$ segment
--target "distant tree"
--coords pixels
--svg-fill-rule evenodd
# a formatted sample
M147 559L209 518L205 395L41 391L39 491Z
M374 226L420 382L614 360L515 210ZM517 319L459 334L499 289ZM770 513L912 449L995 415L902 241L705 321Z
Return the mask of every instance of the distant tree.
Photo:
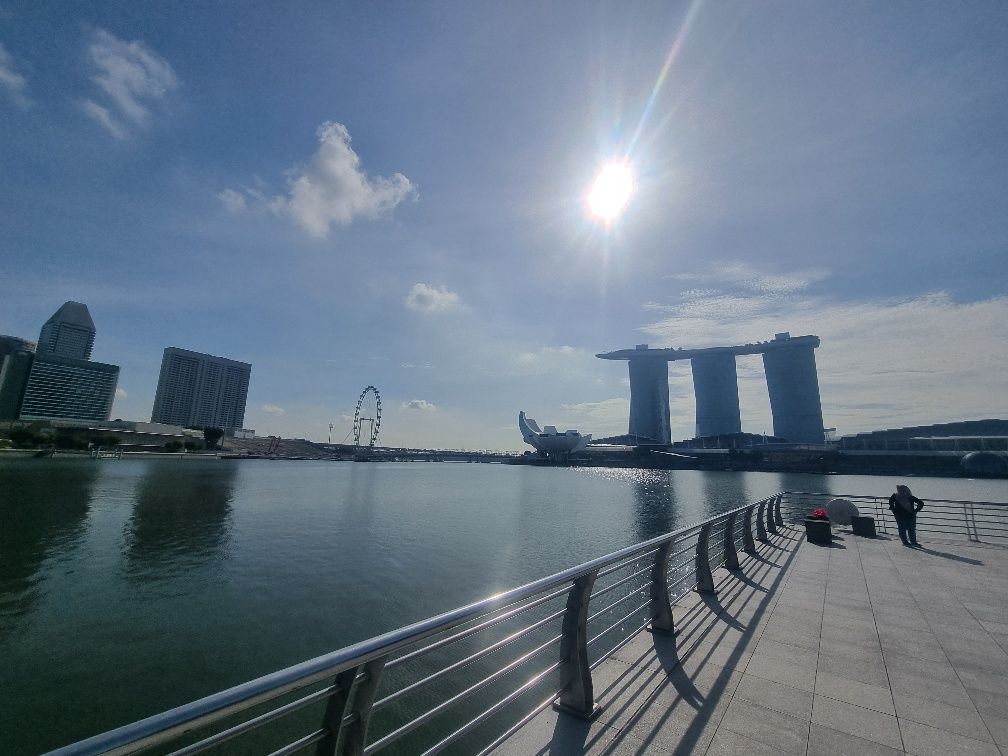
M182 442L175 440L168 442L164 444L164 449L169 452L176 453L182 450L183 446Z
M223 429L216 427L205 427L203 430L204 438L207 450L216 448L218 443L224 435Z
M200 449L200 445L195 442L188 441L184 443L184 447L186 451L195 451Z

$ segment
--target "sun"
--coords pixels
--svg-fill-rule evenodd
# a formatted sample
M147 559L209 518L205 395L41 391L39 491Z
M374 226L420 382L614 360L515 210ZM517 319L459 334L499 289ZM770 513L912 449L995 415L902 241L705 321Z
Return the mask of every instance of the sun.
M585 198L590 214L608 225L612 224L622 213L634 191L634 183L632 169L626 161L613 161L603 164Z

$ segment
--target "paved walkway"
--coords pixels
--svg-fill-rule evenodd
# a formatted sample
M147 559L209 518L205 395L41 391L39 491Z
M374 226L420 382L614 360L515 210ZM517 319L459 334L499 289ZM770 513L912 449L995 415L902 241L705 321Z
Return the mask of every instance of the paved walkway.
M904 547L894 536L866 540L843 532L831 548L807 544L803 532L790 526L743 563L742 579L721 570L715 574L717 597L690 594L674 607L679 640L643 633L595 671L596 700L605 708L591 725L548 709L512 737L496 753L563 754L695 753L700 754L1004 754L1008 754L1008 548L949 541L927 543L920 551Z

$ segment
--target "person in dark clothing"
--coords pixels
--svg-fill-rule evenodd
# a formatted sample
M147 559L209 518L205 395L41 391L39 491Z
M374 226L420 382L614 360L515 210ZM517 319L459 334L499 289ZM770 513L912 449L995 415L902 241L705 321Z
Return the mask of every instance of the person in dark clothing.
M905 546L920 546L916 538L916 515L924 507L924 502L913 495L909 488L904 485L898 485L896 491L889 499L889 507L896 519L900 538Z

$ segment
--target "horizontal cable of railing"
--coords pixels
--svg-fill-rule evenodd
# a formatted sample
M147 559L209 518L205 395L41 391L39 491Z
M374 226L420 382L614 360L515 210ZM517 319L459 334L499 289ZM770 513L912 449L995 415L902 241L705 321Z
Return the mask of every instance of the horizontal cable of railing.
M698 585L701 562L707 574L725 564L729 545L742 552L744 525L764 541L763 524L773 533L774 505L780 518L781 494L734 509L498 595L336 651L53 752L61 754L132 753L184 739L215 724L224 724L243 712L301 693L300 697L183 746L179 753L196 753L272 724L313 705L327 704L324 724L282 747L279 752L290 753L321 741L350 743L349 752L373 754L429 724L451 708L460 720L470 715L465 725L447 732L444 724L431 728L431 743L409 741L408 750L434 753L455 742L542 682L552 692L549 700L569 698L577 677L570 658L551 663L505 693L503 682L555 647L564 655L571 642L599 648L582 674L588 674L655 618L655 601L673 602ZM394 678L399 688L375 700L381 683ZM509 661L489 662L509 648L514 649ZM440 689L448 682L459 683L460 690L447 693ZM547 632L550 623L563 620L562 630ZM521 617L528 617L521 628L506 626ZM421 689L430 690L419 704L414 700ZM457 647L462 652L449 659L442 658ZM603 603L598 609L599 599L622 589ZM412 680L401 679L420 665ZM369 719L375 735L367 742ZM428 705L431 693L442 699ZM478 703L485 693L493 703ZM513 731L514 721L506 723L504 731ZM636 598L635 607L628 612L626 605ZM528 712L522 712L518 721L527 721ZM655 585L665 597L656 598ZM532 711L546 708L537 702Z
M916 531L932 535L966 536L968 540L976 542L986 540L1000 543L1008 537L1008 502L975 501L947 499L924 499L923 509L916 514ZM814 492L784 492L782 506L794 516L808 514L813 508L823 506L831 499L839 498L849 500L864 514L873 515L884 533L896 528L897 522L895 516L889 509L889 497L853 494L841 494Z

